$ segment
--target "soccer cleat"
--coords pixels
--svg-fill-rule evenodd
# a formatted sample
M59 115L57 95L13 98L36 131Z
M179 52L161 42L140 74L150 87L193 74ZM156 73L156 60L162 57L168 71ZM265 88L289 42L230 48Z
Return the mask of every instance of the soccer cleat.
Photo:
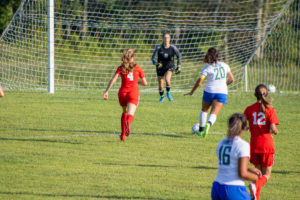
M205 126L204 130L201 135L202 135L203 138L205 138L208 133L211 126L210 123L206 123Z
M170 92L167 92L167 96L169 100L169 101L173 101L173 98Z
M250 183L249 186L249 187L251 198L253 200L257 199L256 198L256 187L254 183Z
M128 121L126 121L125 124L125 135L128 136L131 134L130 129L130 125Z
M125 135L123 134L120 135L120 140L123 141L125 141Z
M203 131L199 132L201 131L197 130L196 129L195 134L198 134L196 135L201 136L203 133Z
M158 101L163 102L164 102L164 97L163 96L159 98L161 99Z

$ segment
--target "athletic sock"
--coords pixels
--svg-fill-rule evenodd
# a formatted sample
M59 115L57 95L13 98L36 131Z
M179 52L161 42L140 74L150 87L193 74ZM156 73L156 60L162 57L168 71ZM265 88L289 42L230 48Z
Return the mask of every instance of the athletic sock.
M159 90L159 93L162 98L164 95L164 90Z
M209 122L211 126L215 123L217 116L214 114L210 114L208 120L208 124Z
M266 176L261 176L256 182L255 184L256 188L256 199L259 200L259 198L262 185L263 187L267 182L268 180Z
M201 111L199 115L199 130L200 132L204 130L204 128L207 118L207 112L205 112Z
M127 114L126 113L122 113L121 120L121 126L122 134L121 132L122 135L125 134L125 124L127 116Z
M262 176L256 181L255 186L258 187L256 188L261 187L265 184L266 184L268 180L266 176Z
M134 116L129 114L128 116L127 114L127 120L129 123L130 124L133 122L134 118Z
M170 92L171 86L166 86L166 91L169 92Z

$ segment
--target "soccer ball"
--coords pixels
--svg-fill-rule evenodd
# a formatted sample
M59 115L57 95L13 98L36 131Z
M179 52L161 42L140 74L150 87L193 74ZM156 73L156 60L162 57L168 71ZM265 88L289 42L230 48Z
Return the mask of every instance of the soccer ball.
M197 123L193 125L192 128L192 133L195 134L196 134L196 131L199 130L199 123Z
M275 93L276 91L276 87L273 85L271 84L267 86L268 91L271 93Z

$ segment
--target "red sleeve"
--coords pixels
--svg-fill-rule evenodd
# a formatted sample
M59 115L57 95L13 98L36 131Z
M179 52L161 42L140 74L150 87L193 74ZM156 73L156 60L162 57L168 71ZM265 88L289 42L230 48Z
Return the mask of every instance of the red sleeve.
M270 116L269 121L270 119L270 124L280 125L279 124L279 122L274 108L270 110Z
M121 73L121 67L119 66L116 71L115 74L116 74L120 75Z
M145 77L145 74L142 68L140 66L139 69L139 76L141 79Z

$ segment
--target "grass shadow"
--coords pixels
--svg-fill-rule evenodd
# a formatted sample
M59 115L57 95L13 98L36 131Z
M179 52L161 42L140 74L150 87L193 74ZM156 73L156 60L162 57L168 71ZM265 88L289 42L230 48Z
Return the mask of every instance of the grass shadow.
M201 169L212 170L216 170L219 168L215 167L201 166L198 166L194 167L190 167L196 169Z
M71 144L84 144L82 143L77 142L61 141L57 140L43 139L26 138L8 138L0 137L0 140L9 141L14 141L29 142L45 142L56 143Z
M127 196L115 195L93 195L75 194L58 194L42 193L24 192L1 192L0 190L0 194L5 195L27 195L45 197L54 197L52 198L58 197L77 198L87 198L106 199L144 199L163 200L170 200L168 199L157 198L149 197L131 196L125 197Z
M139 167L143 167L160 168L182 168L182 166L175 166L165 165L149 164L135 164L119 163L93 163L96 164L102 165L115 166L126 166ZM195 166L193 167L185 167L187 168L198 169L211 170L215 170L219 169L217 167L201 166Z
M135 133L138 134L144 135L155 136L161 136L175 138L183 138L186 136L175 134L161 133Z
M300 174L300 171L294 171L280 170L272 170L272 173L279 174L284 174L282 175L289 174Z

